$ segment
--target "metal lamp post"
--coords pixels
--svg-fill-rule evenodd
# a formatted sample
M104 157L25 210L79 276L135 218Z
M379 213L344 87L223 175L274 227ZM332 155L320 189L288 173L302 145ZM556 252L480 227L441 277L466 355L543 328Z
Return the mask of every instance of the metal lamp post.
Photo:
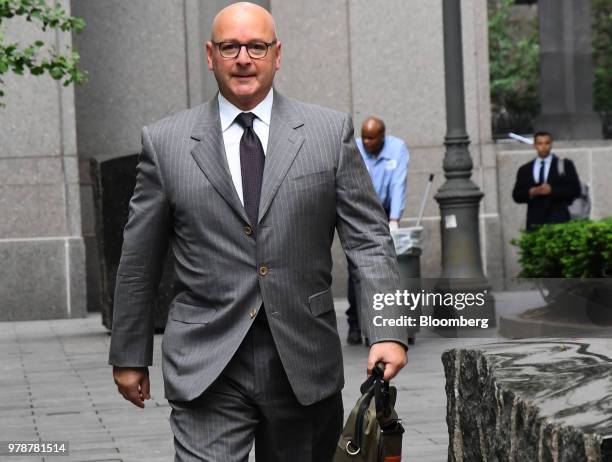
M480 247L479 224L479 203L484 195L471 179L473 164L468 147L470 142L466 129L465 111L460 0L442 0L443 6L445 81L447 128L445 139L446 150L443 165L446 181L434 197L440 205L442 249L442 276L435 287L440 292L488 292L487 303L483 310L479 311L479 317L489 317L489 325L495 324L495 311L493 298L489 293L490 286L483 271Z

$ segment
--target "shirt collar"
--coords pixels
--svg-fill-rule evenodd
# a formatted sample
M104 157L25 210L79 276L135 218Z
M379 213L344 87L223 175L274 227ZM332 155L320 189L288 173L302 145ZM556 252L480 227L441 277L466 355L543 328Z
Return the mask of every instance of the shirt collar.
M543 159L538 156L536 156L536 164L539 164L541 160L542 161L546 164L550 164L552 161L554 154L552 153L551 152L548 156Z
M230 102L219 92L218 96L219 112L222 132L225 132L232 124L237 116L243 111ZM258 119L259 119L267 125L270 125L273 102L273 89L271 89L267 95L256 107L249 111L256 115Z
M382 148L380 152L375 156L373 154L367 153L367 154L370 158L374 160L383 159L391 160L392 158L391 154L390 153L386 148L388 144L388 140L385 136L385 141ZM365 152L365 147L364 150Z

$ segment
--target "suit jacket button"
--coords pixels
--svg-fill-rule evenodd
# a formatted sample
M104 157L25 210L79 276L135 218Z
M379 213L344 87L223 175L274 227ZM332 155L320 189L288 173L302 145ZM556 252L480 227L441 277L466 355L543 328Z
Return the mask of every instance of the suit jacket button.
M253 231L251 227L249 226L245 226L244 229L245 234L249 236L251 236L253 233Z
M253 308L250 311L250 313L251 319L255 318L257 314L257 309Z
M265 276L267 275L269 271L267 267L265 266L263 266L259 268L259 273L261 276Z

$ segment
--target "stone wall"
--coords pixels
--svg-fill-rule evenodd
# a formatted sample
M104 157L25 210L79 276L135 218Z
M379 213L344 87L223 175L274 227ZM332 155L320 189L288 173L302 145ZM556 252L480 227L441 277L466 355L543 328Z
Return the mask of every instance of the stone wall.
M73 87L65 87L47 76L37 78L26 73L23 77L10 74L3 76L5 95L3 99L5 106L0 108L0 256L0 320L40 319L83 316L85 312L85 254L81 228L81 216ZM38 39L61 50L72 43L70 35L50 31L43 33L32 23L17 18L4 24L5 42L30 43ZM70 6L66 0L60 2L68 11Z
M611 345L608 339L590 339L584 342L558 340L509 342L485 345L473 348L447 350L442 356L446 377L447 409L447 422L449 433L448 462L494 461L549 462L596 462L611 461L610 446L612 399L612 360L609 354Z

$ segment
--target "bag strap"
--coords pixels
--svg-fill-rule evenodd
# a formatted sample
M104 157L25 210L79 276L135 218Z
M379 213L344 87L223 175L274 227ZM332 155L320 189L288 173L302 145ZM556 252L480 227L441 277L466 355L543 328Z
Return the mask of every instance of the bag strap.
M381 391L382 384L384 383L384 363L378 362L372 371L372 373L361 386L360 389L362 395L366 395L362 400L357 413L354 434L350 444L353 446L359 451L362 445L363 437L363 425L365 414L369 407L373 397L376 401L377 414L378 416L379 400L382 400Z
M562 158L558 157L557 168L559 176L564 176L565 174L565 158Z

